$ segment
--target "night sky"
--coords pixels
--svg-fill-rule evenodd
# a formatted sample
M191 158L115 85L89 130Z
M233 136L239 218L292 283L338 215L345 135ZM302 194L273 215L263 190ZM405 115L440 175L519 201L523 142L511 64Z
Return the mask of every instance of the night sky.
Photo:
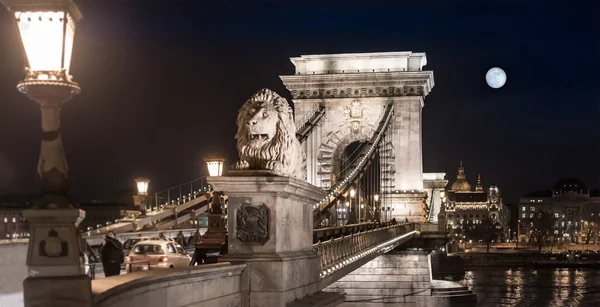
M425 69L434 71L435 86L425 101L423 112L423 163L425 172L446 172L451 183L455 178L458 162L463 159L468 181L473 185L479 172L486 188L492 183L498 184L504 195L504 203L511 203L527 192L549 188L562 176L577 176L590 187L600 186L600 1L536 1L514 0L484 1L288 1L96 1L79 1L85 19L77 28L71 73L82 88L82 93L64 106L62 114L63 139L70 167L71 190L76 199L104 198L118 190L134 187L133 179L141 175L150 178L153 192L208 174L201 157L211 154L223 154L230 165L236 157L234 136L237 111L244 101L262 87L270 88L290 99L290 95L278 77L295 73L289 57L311 54L400 51L427 52L428 64ZM0 192L36 192L35 175L41 134L39 107L14 88L23 75L24 57L15 23L4 8L0 8ZM494 65L503 68L508 76L507 84L499 90L490 89L485 82L485 72Z

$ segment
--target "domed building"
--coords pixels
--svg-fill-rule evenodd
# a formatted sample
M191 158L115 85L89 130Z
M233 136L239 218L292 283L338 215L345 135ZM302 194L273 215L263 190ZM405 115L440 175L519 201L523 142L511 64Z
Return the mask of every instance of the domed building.
M463 165L461 160L458 170L457 178L455 182L451 185L451 190L456 191L463 191L461 192L467 191L471 191L471 186L466 179L466 175L465 174Z
M447 197L445 209L446 209L447 222L450 228L455 229L459 227L467 227L471 225L481 224L483 220L487 217L502 226L502 200L499 188L494 184L490 185L487 192L483 188L480 175L478 175L475 190L472 190L472 185L468 182L462 160L459 165L456 179L446 192Z

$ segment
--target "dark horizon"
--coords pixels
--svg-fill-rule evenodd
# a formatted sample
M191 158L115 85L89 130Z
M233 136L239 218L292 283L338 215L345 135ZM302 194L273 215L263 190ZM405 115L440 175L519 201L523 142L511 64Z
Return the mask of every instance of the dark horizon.
M459 161L463 161L468 181L474 186L479 172L486 188L497 183L506 203L516 203L526 193L551 188L561 177L577 177L591 189L600 187L600 164L598 160L600 131L596 126L600 113L600 1L518 1L463 1L354 1L321 3L308 1L261 2L215 1L199 3L189 1L118 1L78 1L84 20L77 27L71 73L83 92L65 104L61 114L63 140L70 169L71 191L77 200L105 198L116 191L134 187L133 179L142 176L150 178L151 191L156 192L207 174L202 157L221 153L231 165L236 157L234 134L237 111L244 101L261 88L271 88L291 101L290 95L278 77L295 73L290 57L311 54L400 51L426 52L428 64L424 69L434 71L435 86L425 100L423 111L423 172L445 172L450 184L455 180ZM0 9L0 112L0 192L37 192L35 177L40 139L39 106L16 90L15 85L23 78L24 56L15 23L5 8ZM485 82L485 72L495 66L505 69L509 79L503 89L491 89Z

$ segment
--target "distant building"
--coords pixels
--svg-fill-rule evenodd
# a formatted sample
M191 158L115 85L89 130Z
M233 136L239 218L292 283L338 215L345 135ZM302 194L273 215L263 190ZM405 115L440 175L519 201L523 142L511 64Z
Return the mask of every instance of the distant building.
M478 176L475 190L472 190L470 183L467 181L465 171L461 161L458 170L457 178L452 184L447 193L446 211L447 221L449 228L454 229L469 227L480 224L485 218L489 218L493 223L497 223L500 228L503 224L503 217L502 213L503 207L502 200L499 188L493 183L485 192L481 180L481 176Z
M600 190L589 190L586 185L576 178L562 178L549 190L532 192L520 198L518 218L518 234L519 242L534 242L532 235L537 228L537 219L541 219L543 213L549 213L554 222L554 226L552 230L553 239L562 242L580 243L585 242L587 233L594 235L591 242L598 243L598 226L600 210Z
M6 239L29 238L29 228L27 220L22 216L22 211L33 207L33 202L40 197L39 195L25 194L12 194L0 196L0 239Z

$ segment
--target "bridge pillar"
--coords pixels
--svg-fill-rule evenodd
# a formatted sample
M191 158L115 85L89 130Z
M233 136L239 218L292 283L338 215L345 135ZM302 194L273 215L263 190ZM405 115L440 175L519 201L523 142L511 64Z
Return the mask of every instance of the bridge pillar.
M269 172L259 171L238 171L240 176L218 177L209 177L208 181L217 191L223 191L229 196L228 213L228 253L219 260L239 264L247 264L243 274L242 290L243 306L280 306L318 291L319 271L319 257L312 251L313 225L312 205L326 196L321 189L301 180L289 177L269 176Z
M22 213L29 220L31 234L27 256L28 276L23 283L25 307L59 306L72 307L78 306L92 306L91 280L89 276L85 275L82 242L79 232L76 227L85 218L85 211L69 207L68 209L39 209L27 210Z

